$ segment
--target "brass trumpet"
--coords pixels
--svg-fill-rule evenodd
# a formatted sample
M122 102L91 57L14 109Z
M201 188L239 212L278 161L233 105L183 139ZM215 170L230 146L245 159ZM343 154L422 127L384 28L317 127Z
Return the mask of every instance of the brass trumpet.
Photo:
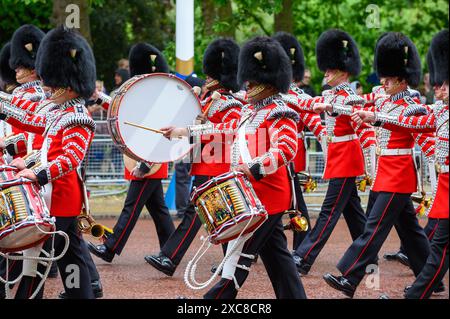
M83 208L83 212L78 217L78 227L81 232L89 234L96 238L97 238L104 242L109 236L113 234L113 230L107 227L96 222L90 213L88 213Z
M416 213L421 217L424 216L426 210L430 207L432 200L432 198L426 198L426 192L422 191L420 195L411 195L411 200L416 203L418 203L418 205L416 209Z
M300 182L300 185L303 187L304 191L304 192L309 193L315 191L317 188L317 182L313 180L313 179L309 172L307 172L303 171L298 173Z

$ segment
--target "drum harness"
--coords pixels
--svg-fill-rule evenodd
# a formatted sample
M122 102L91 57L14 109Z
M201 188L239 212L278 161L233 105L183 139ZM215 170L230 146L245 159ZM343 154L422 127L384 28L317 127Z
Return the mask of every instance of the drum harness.
M238 263L240 257L244 257L252 260L256 259L254 255L242 253L243 246L248 239L253 235L254 231L250 233L243 235L254 217L252 215L243 229L237 238L230 241L228 243L227 251L223 259L212 276L206 282L198 282L195 277L195 273L197 268L197 264L206 252L212 245L208 237L201 236L202 244L192 259L189 261L185 271L184 278L185 284L190 288L194 290L200 290L205 288L211 284L223 269L222 278L232 279L235 285L236 290L241 289L234 274L237 267L247 271L251 269L244 265ZM251 161L250 153L247 146L246 137L246 128L249 119L253 117L253 114L249 114L242 120L238 129L238 143L242 159L245 164ZM208 245L205 249L204 247L208 241Z
M36 289L30 297L31 300L35 298L45 282L49 274L51 267L51 263L61 259L67 251L69 247L69 237L64 231L52 231L48 232L41 228L35 223L36 228L43 233L52 237L50 253L42 249L43 243L37 245L33 247L23 251L23 255L13 255L9 253L4 253L0 251L0 256L4 257L6 262L6 279L0 276L0 280L5 286L5 291L6 299L12 299L11 294L12 288L8 288L18 283L24 275L28 275L34 277L38 276L42 278ZM23 261L23 269L21 274L14 280L9 280L9 260ZM58 121L62 117L60 116L54 119L48 126L44 134L44 142L41 151L41 161L43 165L47 164L48 142L48 130L54 122ZM54 245L55 241L55 235L59 235L63 237L65 241L64 247L61 253L56 257ZM46 270L42 274L36 269L39 263L45 266ZM49 211L45 199L43 202L45 211ZM52 224L56 223L54 217L51 217L50 220ZM44 255L41 258L40 254Z

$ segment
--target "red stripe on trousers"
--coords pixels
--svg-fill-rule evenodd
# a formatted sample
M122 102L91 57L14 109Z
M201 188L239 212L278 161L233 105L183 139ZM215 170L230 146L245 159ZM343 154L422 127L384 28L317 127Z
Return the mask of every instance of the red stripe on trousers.
M426 293L428 292L431 287L437 276L441 270L443 265L446 253L448 246L448 244L447 244L444 249L443 254L439 267L436 272L433 278L421 296L420 299L423 299Z
M150 179L146 179L144 185L141 190L134 206L133 209L132 213L126 225L119 238L114 246L112 250L112 252L114 252L120 242L128 227L135 213L136 209L137 206L143 193L146 186L149 180Z
M226 284L224 286L219 292L215 299L219 299L225 289L229 284L229 283L232 281L228 279Z
M435 225L431 232L430 233L428 237L429 241L431 241L434 236L435 233L438 226L439 220L438 220Z
M362 256L372 241L379 227L379 226L384 218L384 217L395 194L394 192L385 208L381 217L371 237L356 260L345 273L343 277L347 276L350 271L359 260Z
M343 183L337 199L336 200L331 211L328 219L318 238L308 251L303 258L304 258L305 260L312 250L317 244L324 232L328 225L330 221L337 204L342 194L343 189L346 183L347 178L345 178L344 183Z

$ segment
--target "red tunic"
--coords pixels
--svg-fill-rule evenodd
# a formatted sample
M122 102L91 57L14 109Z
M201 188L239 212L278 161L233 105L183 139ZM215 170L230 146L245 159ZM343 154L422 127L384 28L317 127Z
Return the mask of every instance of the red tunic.
M51 184L51 189L49 205L51 215L59 217L71 217L80 215L83 200L82 191L82 183L78 176L76 169L78 168L85 156L93 137L95 129L95 124L85 107L83 99L73 99L60 105L53 105L45 115L37 114L31 114L8 103L2 103L0 113L6 116L5 120L12 125L36 134L43 134L47 131L47 147L43 147L40 165L32 169L38 177L39 184L44 185ZM46 158L44 149L48 151Z
M353 121L349 115L341 114L326 114L325 118L328 146L326 162L323 177L325 179L351 177L356 177L364 174L364 161L361 143L365 149L374 145L373 132L368 125L358 125ZM352 96L356 96L356 94L350 87L348 83L343 83L324 93L324 96L307 99L300 99L298 107L308 112L312 112L314 103L332 103L333 100L346 98Z
M436 163L440 169L446 168L447 172L440 172L436 189L433 189L433 200L427 216L431 218L449 218L449 175L448 171L449 159L449 131L448 122L449 110L448 105L439 102L432 108L432 112L427 115L415 116L395 116L376 113L377 122L385 128L393 131L408 132L424 132L422 133L436 132L436 144L435 149Z
M375 181L372 189L379 192L410 193L414 193L417 189L417 176L412 151L416 139L418 139L418 134L401 131L392 131L384 127L380 127L377 131L378 148L381 155L378 160ZM379 101L376 106L377 111L393 116L399 116L404 114L405 110L409 107L413 107L417 104L410 96L408 91L404 91L384 101ZM383 152L394 152L398 150L404 151L409 149L411 154L397 155L387 154L383 155ZM428 139L427 146L431 144L429 153L433 155L432 139Z
M280 95L275 95L254 105L253 108L247 107L242 111L241 120L234 119L228 123L196 125L189 127L190 136L200 136L204 134L231 134L236 133L240 123L245 121L245 138L249 154L250 160L247 164L253 175L250 179L256 194L269 214L277 214L288 210L291 206L292 193L291 185L286 166L295 156L297 149L297 128L298 114L289 107ZM231 164L233 168L244 162L239 145L239 136L233 142L231 153Z
M194 156L191 171L191 175L195 176L200 175L213 176L217 176L230 171L230 149L233 137L232 135L222 135L213 134L201 136L201 151L197 151L199 156ZM222 96L218 99L214 100L211 96L202 100L202 112L207 117L208 121L214 124L226 123L233 120L239 120L242 106L242 103L224 90L217 90Z
M298 141L298 150L295 157L293 161L295 173L298 173L306 170L306 154L305 133L304 135L305 125L313 133L316 138L320 141L323 136L326 136L325 128L321 125L321 119L319 115L311 112L307 112L297 107L297 105L293 105L289 103L288 105L298 112L300 119L297 125L298 135L297 133ZM288 93L297 96L298 99L308 99L312 98L294 84L292 84Z

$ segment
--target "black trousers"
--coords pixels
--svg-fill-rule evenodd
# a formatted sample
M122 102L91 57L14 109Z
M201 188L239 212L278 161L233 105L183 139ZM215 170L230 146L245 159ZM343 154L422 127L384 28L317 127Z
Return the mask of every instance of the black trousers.
M176 195L175 202L177 213L180 215L184 214L184 213L187 208L189 204L190 192L191 180L192 178L189 173L191 167L190 163L179 162L175 164L175 176L176 178L175 183L176 189L175 193Z
M436 231L438 226L438 223L439 219L435 219L429 218L426 225L424 228L424 231L429 241L431 242ZM404 251L403 245L401 245L399 251L405 254L405 249Z
M193 203L190 202L185 212L181 222L163 246L162 245L161 251L166 257L170 258L175 265L179 264L187 251L198 232L202 224L195 210ZM193 187L197 187L208 181L211 178L207 176L195 176L193 183Z
M432 293L444 277L449 268L449 256L448 252L449 238L449 219L433 219L437 226L436 230L431 242L431 251L425 265L413 284L410 289L407 290L405 297L409 299L425 299L430 297Z
M341 215L343 213L351 235L354 240L363 233L366 217L362 208L360 199L358 195L354 177L348 178L336 178L330 180L328 189L318 218L314 226L306 236L301 244L296 250L296 254L305 260L308 264L312 265L329 238Z
M405 194L384 192L379 192L374 203L365 226L364 233L355 240L338 263L337 267L344 277L357 287L366 274L366 268L376 257L393 226L395 227L409 257L411 267L417 277L424 265L429 253L429 242L423 230L418 223L413 205L409 194Z
M242 252L244 254L254 255L258 254L263 262L268 275L273 287L277 299L306 299L306 295L295 265L291 255L287 248L287 240L285 236L281 219L282 213L274 215L270 215L266 221L262 224L244 245ZM229 299L236 298L238 291L235 286L234 281L222 278L219 282L210 289L203 297L207 299ZM237 267L234 274L240 288L248 277L249 271ZM252 263L252 259L240 256L238 263L245 266L250 267Z
M294 185L297 204L297 209L301 212L302 216L306 218L309 226L307 231L299 232L293 232L293 250L295 251L299 246L302 242L306 236L311 230L310 219L306 203L304 199L302 189L301 187L299 178L297 174L294 174ZM293 213L290 217L291 218L295 216Z
M63 231L69 236L69 248L63 257L57 261L58 268L64 288L68 298L75 299L94 299L91 283L91 279L86 261L83 252L83 240L77 226L77 217L56 217L56 229ZM21 299L29 298L33 294L39 283L39 277L30 277L24 276L20 282L18 289L16 293L16 298ZM59 255L63 250L65 241L61 236L55 235L55 255ZM51 241L47 240L44 245L43 249L49 251L51 247ZM36 297L38 299L43 297L44 284ZM42 273L45 271L45 267L39 263L38 271Z
M120 255L135 225L145 204L155 224L160 246L163 246L175 228L168 209L165 203L162 185L160 179L144 179L142 180L135 180L131 181L123 209L113 230L113 234L105 242L106 247L113 253Z

